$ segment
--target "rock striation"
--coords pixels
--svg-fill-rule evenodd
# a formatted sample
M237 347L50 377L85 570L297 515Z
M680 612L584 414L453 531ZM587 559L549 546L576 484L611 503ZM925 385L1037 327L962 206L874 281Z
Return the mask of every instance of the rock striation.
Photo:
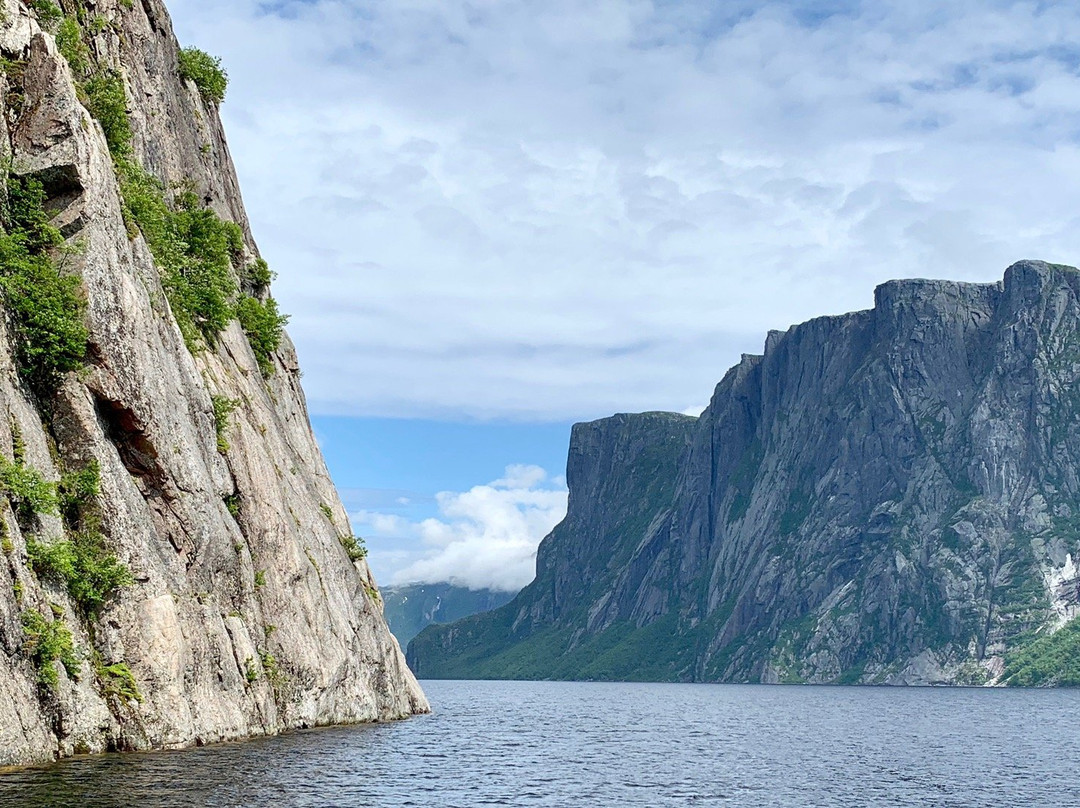
M429 708L383 619L380 597L311 432L295 354L287 336L260 356L236 318L194 352L180 327L161 267L119 183L114 124L89 96L83 71L120 79L130 141L124 156L168 192L182 188L199 215L237 224L236 265L242 267L258 259L215 104L178 71L179 48L161 0L63 0L61 4L1 0L2 77L0 143L10 179L33 180L45 193L45 215L63 239L50 250L61 275L77 278L88 338L80 367L62 374L46 394L26 382L13 315L0 319L0 419L11 428L0 429L0 534L0 765L31 763L83 752L181 747L328 723L397 719ZM91 530L103 558L119 570L100 605L86 594L93 581L43 548L77 546ZM92 478L74 506L64 496L75 471ZM28 501L26 481L59 497ZM58 29L54 11L82 25ZM264 303L269 291L248 287Z
M409 646L409 664L422 677L499 677L707 681L926 684L1080 684L1080 580L1076 563L1080 546L1080 271L1034 260L1011 265L1001 283L973 284L925 280L893 281L877 288L873 310L814 320L768 336L763 355L745 356L719 384L700 419L658 414L624 415L574 427L568 463L569 515L539 547L536 580L503 609L423 631Z

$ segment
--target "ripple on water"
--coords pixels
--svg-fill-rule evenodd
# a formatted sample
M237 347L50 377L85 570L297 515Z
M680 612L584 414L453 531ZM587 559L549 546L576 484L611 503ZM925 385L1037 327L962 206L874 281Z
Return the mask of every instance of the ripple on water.
M417 806L451 808L482 806L743 806L863 808L867 806L966 808L1019 805L1052 808L1080 805L1080 745L1074 741L1080 691L846 688L521 682L425 682L436 713L400 723L296 732L282 737L175 752L89 758L0 776L0 805L59 808L297 806Z

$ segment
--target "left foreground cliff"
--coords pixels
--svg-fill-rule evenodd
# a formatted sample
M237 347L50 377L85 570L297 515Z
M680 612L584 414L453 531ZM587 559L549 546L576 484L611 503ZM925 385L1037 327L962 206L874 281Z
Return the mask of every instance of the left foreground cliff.
M177 747L322 724L394 719L429 709L384 621L380 597L311 433L294 352L268 287L272 276L253 243L217 112L225 78L203 53L180 51L160 0L0 0L0 147L4 171L0 219L0 540L0 765L37 762L82 752Z

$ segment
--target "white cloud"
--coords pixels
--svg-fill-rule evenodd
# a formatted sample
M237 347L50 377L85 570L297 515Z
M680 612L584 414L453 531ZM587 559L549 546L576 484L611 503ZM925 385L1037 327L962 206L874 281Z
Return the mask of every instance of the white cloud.
M404 2L170 0L182 39L222 55L232 80L223 112L256 235L280 277L274 290L290 313L313 411L381 415L574 418L638 409L675 409L702 398L744 351L758 351L768 328L870 305L873 285L890 277L927 276L994 281L1011 261L1025 257L1080 261L1080 110L1080 17L1074 4L1048 2L880 0L827 5L844 13L813 13L821 4L793 1L731 3L556 0Z
M410 553L396 551L374 560L394 570L391 584L450 582L476 589L489 588L515 592L534 578L536 549L540 541L565 516L567 499L565 481L560 477L551 479L541 467L525 465L507 466L504 477L485 485L476 486L466 492L442 492L436 496L440 517L411 521L399 515L360 510L352 515L353 523L374 547L411 539L422 548Z

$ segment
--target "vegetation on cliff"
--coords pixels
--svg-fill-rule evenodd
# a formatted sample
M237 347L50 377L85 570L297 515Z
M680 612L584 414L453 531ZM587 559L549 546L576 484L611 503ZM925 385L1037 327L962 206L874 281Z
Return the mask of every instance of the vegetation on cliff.
M49 217L44 210L45 195L41 182L34 177L9 176L6 185L6 198L0 214L0 289L5 307L11 316L16 338L16 358L20 371L35 392L44 398L64 374L79 367L86 353L88 333L83 321L85 306L78 278L64 273L52 254L63 240L58 230L49 224ZM57 250L62 259L65 252Z
M55 29L58 48L79 80L78 88L82 102L102 127L114 159L124 201L124 211L133 234L141 232L162 272L162 281L172 309L189 349L194 353L214 344L217 336L234 319L239 321L264 376L269 376L275 371L271 356L278 350L288 317L279 312L276 300L266 292L273 275L261 257L245 264L244 234L236 223L224 220L204 205L190 186L169 190L132 156L132 133L123 76L115 66L98 64L87 44L81 18L86 17L83 5L76 5L76 15L64 16L61 9L46 0L37 11ZM177 75L194 83L206 103L220 104L224 100L228 78L218 59L193 46L179 51ZM255 294L240 289L245 282Z
M723 378L681 452L661 471L654 457L669 439L667 424L645 416L620 416L574 427L568 464L569 512L538 550L536 580L503 609L423 631L409 644L409 661L422 676L836 683L1065 685L1080 683L1078 622L1056 630L1060 613L1076 613L1079 589L1070 559L1080 558L1080 483L1080 396L1080 270L1034 261L1015 263L997 285L898 280L878 287L874 310L810 321L769 337L763 356L747 356ZM640 481L660 478L669 484L667 496L648 495Z
M221 67L221 60L195 47L183 48L179 55L179 74L183 79L192 81L206 102L219 104L225 99L228 83L227 72Z

